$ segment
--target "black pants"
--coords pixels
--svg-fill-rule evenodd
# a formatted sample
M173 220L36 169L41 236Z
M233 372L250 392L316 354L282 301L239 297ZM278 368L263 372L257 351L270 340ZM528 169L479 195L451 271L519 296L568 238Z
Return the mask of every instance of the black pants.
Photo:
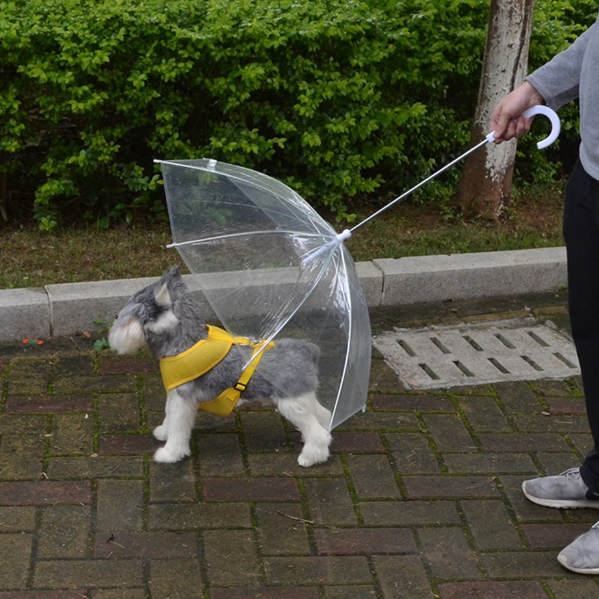
M581 475L586 485L592 490L599 493L599 182L587 174L578 161L566 188L563 229L567 251L569 307L572 333L580 364L584 389L587 415L593 439L594 447L586 457L581 470Z

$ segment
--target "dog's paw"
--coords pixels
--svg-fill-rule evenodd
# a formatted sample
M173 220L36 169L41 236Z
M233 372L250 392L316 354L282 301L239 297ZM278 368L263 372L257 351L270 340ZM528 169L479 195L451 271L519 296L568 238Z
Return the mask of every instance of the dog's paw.
M309 467L313 465L326 462L330 455L328 446L319 446L312 444L306 444L298 458L298 465L305 467Z
M167 441L168 438L166 426L162 425L160 425L153 430L153 435L157 440L162 441Z
M172 450L166 446L157 450L154 455L154 461L161 463L174 463L179 461L192 454L189 450Z

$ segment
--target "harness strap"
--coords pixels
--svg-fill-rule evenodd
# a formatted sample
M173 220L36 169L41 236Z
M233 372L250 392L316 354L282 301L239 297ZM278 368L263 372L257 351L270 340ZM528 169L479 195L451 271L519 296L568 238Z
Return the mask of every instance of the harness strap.
M228 332L216 327L208 326L208 338L202 340L184 352L175 356L160 359L160 368L164 386L167 392L206 373L220 362L228 353L233 345L248 345L254 348L251 360L243 371L236 385L225 390L217 398L200 404L199 408L214 414L225 416L229 415L239 400L241 394L246 388L260 361L264 352L274 346L274 342L269 342L266 346L264 342L253 343L246 337L232 337Z
M243 371L236 385L225 390L216 398L210 401L199 403L199 409L221 416L228 416L235 407L239 400L242 392L245 390L261 359L265 351L276 345L271 341L264 347L264 351L261 351L265 343L252 344L254 348L252 358L249 363Z

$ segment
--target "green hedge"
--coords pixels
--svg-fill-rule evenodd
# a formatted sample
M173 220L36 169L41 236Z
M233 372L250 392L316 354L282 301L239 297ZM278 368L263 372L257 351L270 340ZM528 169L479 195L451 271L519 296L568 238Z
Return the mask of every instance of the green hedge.
M22 219L33 214L42 229L51 230L59 223L87 219L105 226L114 221L163 216L164 210L160 173L152 159L211 157L261 170L291 185L316 207L343 216L352 212L351 201L377 198L406 188L466 148L476 99L488 11L486 0L279 0L22 0L0 2L0 160L4 182L0 206ZM566 43L597 14L590 1L554 2L538 0L533 61L541 61Z

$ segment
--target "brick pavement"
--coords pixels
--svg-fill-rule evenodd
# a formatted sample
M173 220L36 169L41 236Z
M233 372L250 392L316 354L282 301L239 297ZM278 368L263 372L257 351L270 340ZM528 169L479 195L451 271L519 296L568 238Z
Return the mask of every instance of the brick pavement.
M593 510L561 511L542 508L525 501L519 490L522 479L540 474L555 473L578 463L589 444L579 380L506 383L430 392L405 391L380 356L374 356L368 409L334 432L333 458L325 465L302 470L296 463L300 437L274 410L245 408L227 420L200 413L194 433L194 457L176 465L153 464L151 454L158 445L149 432L160 422L164 396L153 358L123 358L91 351L91 339L49 339L42 347L0 343L0 599L257 599L589 599L599 597L598 580L568 574L555 560L558 551L597 520ZM437 305L373 313L374 331L390 327L532 315L566 326L565 298L561 295Z

